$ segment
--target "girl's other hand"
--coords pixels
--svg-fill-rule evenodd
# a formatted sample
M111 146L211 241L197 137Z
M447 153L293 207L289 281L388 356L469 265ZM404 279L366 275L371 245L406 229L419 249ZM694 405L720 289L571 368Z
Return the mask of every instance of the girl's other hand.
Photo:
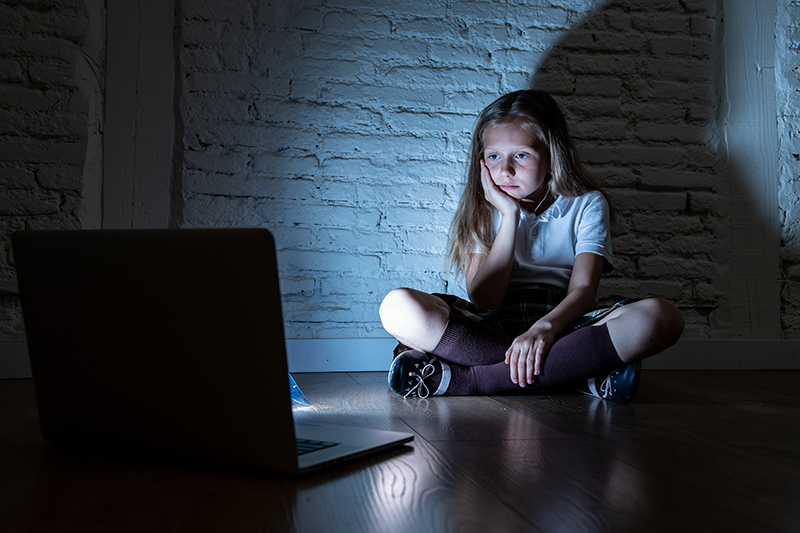
M548 351L554 342L554 336L546 326L535 324L530 330L516 338L505 354L505 362L510 368L510 377L513 382L518 384L523 388L527 385L533 384L535 376L541 373L544 360Z
M497 209L503 215L516 215L520 209L520 205L517 200L498 188L491 175L491 173L483 159L481 159L481 177L484 194L488 202Z

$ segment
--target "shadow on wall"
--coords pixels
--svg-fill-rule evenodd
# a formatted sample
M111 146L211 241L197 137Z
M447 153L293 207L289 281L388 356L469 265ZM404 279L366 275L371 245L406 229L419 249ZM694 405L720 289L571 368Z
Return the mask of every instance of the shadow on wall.
M763 254L745 258L738 251L734 240L744 238L731 209L747 210L745 226L762 230L767 227L757 211L735 198L742 198L743 185L720 149L722 137L724 52L722 48L721 13L707 10L702 2L663 5L623 0L609 2L555 45L532 79L532 87L550 92L561 104L585 166L600 182L618 214L614 237L616 269L600 283L602 304L623 297L663 296L675 302L686 316L688 338L780 336L780 305L758 306L755 295L760 293L743 270L742 259L765 261ZM764 316L766 307L774 309L776 316ZM777 242L777 234L766 238Z

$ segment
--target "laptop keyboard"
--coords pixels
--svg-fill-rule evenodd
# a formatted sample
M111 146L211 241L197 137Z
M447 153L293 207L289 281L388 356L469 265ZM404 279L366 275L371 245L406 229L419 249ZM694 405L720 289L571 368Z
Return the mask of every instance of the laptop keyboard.
M340 443L332 442L328 442L305 439L296 438L297 455L302 455L308 453L332 447L337 445Z

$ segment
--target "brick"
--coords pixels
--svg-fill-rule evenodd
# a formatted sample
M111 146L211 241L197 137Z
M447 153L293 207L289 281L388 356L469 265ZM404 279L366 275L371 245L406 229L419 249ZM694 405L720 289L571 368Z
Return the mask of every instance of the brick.
M508 72L503 75L500 81L499 92L503 94L517 90L521 87L529 87L532 75L526 72Z
M12 85L0 85L0 100L4 106L18 110L28 109L37 110L49 109L52 113L63 109L63 103L69 98L70 92L63 88L51 87L53 88L27 87Z
M35 62L29 64L27 69L30 80L36 84L42 84L48 86L58 86L67 88L76 86L75 66L70 64L48 63L41 63Z
M588 54L584 55L576 55L568 59L570 72L577 74L622 75L633 73L636 69L635 63L633 58L624 56L607 54Z
M429 183L410 180L401 184L374 184L367 185L360 182L357 186L358 201L365 205L377 205L394 207L417 206L434 209L444 207L447 203L446 190L444 184L436 182Z
M257 10L255 21L257 26L266 27L276 27L312 31L318 31L322 29L324 15L319 9L312 7L295 9L287 9L272 5L270 6L260 6Z
M707 86L711 79L711 73L707 61L700 59L664 55L647 62L644 67L642 74L649 79L686 82L687 83L701 83Z
M186 1L181 7L182 14L186 19L194 21L198 20L215 23L220 23L226 26L248 26L253 17L253 3L248 0L226 0L225 4L220 4L195 0Z
M507 64L520 62L524 63L533 56L535 57L535 53L519 50L506 50L491 52L482 47L459 42L430 43L428 46L428 55L434 62L449 65L466 65L470 67L487 63L491 58L496 61ZM500 61L502 55L505 55L505 61Z
M606 27L612 30L623 31L629 31L632 27L630 14L622 10L606 9L603 13L604 22Z
M44 189L58 190L80 192L84 184L82 167L71 165L51 165L41 164L35 174L36 182Z
M371 13L334 11L325 13L323 17L323 25L321 31L331 35L342 34L350 35L355 34L376 34L380 36L385 36L389 34L391 30L391 22L389 18L385 16L376 15L379 11L376 10Z
M309 179L286 179L252 176L241 176L192 172L187 174L184 185L184 191L201 194L218 194L232 197L267 198L305 201L313 197L315 186L314 181Z
M288 80L270 76L245 73L214 73L194 72L189 75L185 82L185 89L190 92L213 93L239 97L243 97L255 95L284 95L288 93Z
M424 42L403 40L394 38L380 38L364 36L354 36L346 37L315 33L314 34L304 35L302 39L302 49L307 56L323 59L330 58L346 59L361 58L369 58L374 61L379 57L381 61L392 60L411 59L416 60L420 57L424 57L427 51L427 46Z
M662 297L672 300L676 300L682 296L683 292L683 283L679 281L659 280L628 280L604 279L602 283L603 293L606 298L617 300L628 297L632 294L634 294L641 298L652 297Z
M628 124L626 119L597 119L591 121L587 120L581 121L573 125L571 129L572 134L575 139L600 140L610 141L617 140L622 140L626 138L628 133Z
M410 87L399 87L328 82L320 88L319 96L333 103L348 102L358 102L363 104L380 103L390 102L390 106L415 109L421 108L430 109L431 107L440 108L445 104L444 89L432 87L423 91Z
M450 209L443 209L435 210L430 208L408 207L401 208L386 209L386 224L391 228L406 228L415 229L438 228L446 232L454 215Z
M711 37L717 23L716 19L707 15L702 14L700 15L692 15L689 20L690 32L691 35L709 38Z
M236 122L253 122L256 118L256 105L250 98L220 98L217 96L201 96L199 95L194 98L190 109L185 110L186 117L195 117L207 121Z
M454 86L459 87L468 86L476 76L476 69L472 67L453 68L448 66L442 67L400 67L391 69L382 80L390 87L413 87L418 89L422 87L447 87Z
M617 77L589 76L575 76L575 83L574 94L579 95L610 97L620 97L622 90L622 80Z
M681 13L660 13L656 15L649 13L635 13L630 18L632 27L639 31L646 33L664 33L681 35L685 35L689 33L691 18Z
M241 149L245 147L276 152L300 146L310 149L314 149L318 141L318 134L300 129L271 125L224 123L188 123L183 138L190 139L195 139L202 145Z
M649 277L667 279L673 278L679 276L688 282L693 284L700 280L716 280L719 276L719 271L717 265L707 261L688 259L680 257L657 257L642 257L639 261L639 270Z
M612 201L617 209L624 210L657 212L662 211L682 213L686 207L687 195L681 192L653 192L615 189L607 192Z
M521 23L536 27L554 30L568 28L576 12L576 6L571 7L567 6L561 6L554 3L551 7L536 8L526 2L524 3L515 3L511 5L508 14L509 20L524 21Z
M250 155L246 153L233 151L215 152L201 152L188 150L184 152L184 165L187 170L196 170L211 174L218 173L222 175L228 175L232 173L234 169L246 169L250 160ZM183 184L188 185L192 180L190 179Z
M636 128L635 135L644 141L678 141L684 143L697 143L701 142L705 133L705 128L703 127L681 124L669 124L641 123Z
M340 154L345 153L351 153L359 156L364 155L377 158L390 153L402 154L411 147L414 152L418 151L414 137L408 135L404 136L398 135L369 135L337 133L332 133L322 137L321 146L324 151ZM426 140L424 150L429 153L443 153L446 148L443 139L431 138Z
M48 163L76 165L82 165L85 157L86 144L85 140L77 141L55 141L41 142L27 139L23 140L6 141L0 154L0 162Z
M425 40L433 36L446 42L451 42L468 34L469 30L467 25L460 21L453 21L442 17L416 17L408 19L393 19L391 30L392 34L404 38L403 42L407 41L406 37L411 37L415 38L420 37ZM485 28L483 29L488 30L485 35L492 31ZM444 15L444 8L441 13Z
M686 57L703 58L708 56L710 47L710 43L707 39L689 38L679 38L671 36L669 37L653 37L651 41L653 53L657 55L665 54L682 56Z
M719 178L715 174L682 170L660 169L642 169L640 183L652 187L658 187L684 190L689 189L699 189L714 190L719 182Z
M398 110L397 112L385 113L380 117L375 113L375 123L381 119L386 120L386 126L399 133L430 134L440 135L444 132L459 131L470 131L475 121L475 114L469 114L455 113L444 111L432 113L426 113Z
M710 213L722 217L726 217L730 215L730 203L725 199L716 194L700 191L693 191L688 194L688 212L692 214L699 214Z
M444 270L445 266L444 258L440 255L417 255L410 262L408 254L399 252L384 253L381 259L382 268L387 272L402 275L404 279L415 281L415 285L423 286L426 280L432 276L437 276Z
M0 215L9 216L33 216L59 213L62 198L60 193L40 191L33 189L12 189L4 192L0 199Z
M583 161L596 164L605 163L613 163L625 165L648 165L672 167L684 160L686 151L682 148L664 147L648 147L635 145L619 146L592 146L587 144L578 149Z
M0 169L0 190L23 189L32 189L37 186L33 172L27 168L23 167L4 167Z
M287 273L298 272L321 272L354 273L370 272L378 269L380 265L380 260L377 256L369 255L358 255L350 253L332 252L310 251L284 250L279 258L280 268Z
M19 60L6 58L2 58L0 61L0 81L6 82L21 83L24 79L22 63Z
M390 240L387 235L376 231L373 227L365 228L353 227L355 228L331 228L315 229L315 249L325 252L337 252L367 255L373 254L380 255Z

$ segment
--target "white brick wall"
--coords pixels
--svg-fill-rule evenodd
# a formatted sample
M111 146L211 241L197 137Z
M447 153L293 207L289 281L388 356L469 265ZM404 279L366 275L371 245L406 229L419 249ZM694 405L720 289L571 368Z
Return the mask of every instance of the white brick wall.
M185 225L264 225L276 232L287 287L303 281L303 290L287 289L287 324L290 337L384 336L376 315L382 295L398 285L463 294L463 283L442 271L446 232L460 191L470 130L477 112L501 93L533 85L551 91L564 105L585 162L605 185L620 215L616 240L618 269L601 284L603 302L621 296L663 295L676 301L688 314L688 335L703 338L721 334L712 318L727 306L724 273L728 178L714 152L704 141L714 136L717 100L711 89L714 68L711 50L719 16L702 2L514 2L331 2L313 9L291 3L281 8L238 3L235 16L208 12L204 2L183 2L183 46L180 64L185 78L180 109L185 121Z
M0 342L18 342L25 339L10 245L10 235L14 230L29 229L90 227L94 221L97 210L93 191L85 191L87 183L95 183L99 174L100 114L103 67L103 3L97 0L50 0L46 2L23 0L13 3L0 2Z
M724 87L720 83L720 14L714 1L642 0L379 1L179 0L177 22L180 36L177 80L182 186L178 223L183 226L267 226L278 238L288 335L295 338L383 337L376 309L385 292L400 285L463 294L463 283L442 270L446 231L460 192L470 128L478 111L501 93L533 85L552 91L564 107L586 164L607 189L619 212L615 242L617 269L600 284L604 303L618 296L663 295L677 302L687 316L687 338L749 337L749 318L736 303L754 297L731 281L731 261L731 170L723 154ZM100 0L22 0L0 8L0 341L21 340L23 334L8 243L9 232L24 227L91 227L96 222L104 15ZM781 0L778 7L776 52L782 258L783 338L800 338L800 248L797 210L800 175L798 156L798 1Z

